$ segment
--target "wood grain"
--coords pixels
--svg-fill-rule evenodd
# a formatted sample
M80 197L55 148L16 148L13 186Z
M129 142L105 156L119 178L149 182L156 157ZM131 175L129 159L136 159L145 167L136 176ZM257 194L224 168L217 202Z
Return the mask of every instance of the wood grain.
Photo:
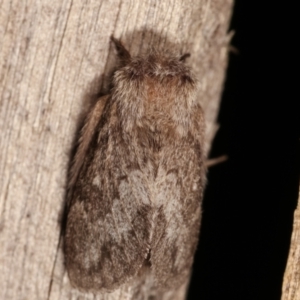
M61 299L93 299L94 295L83 295L71 288L65 271L60 243L61 227L61 218L64 206L66 177L75 138L82 115L100 92L108 91L111 73L116 65L116 56L109 41L111 35L122 39L133 55L152 47L176 47L181 53L190 52L189 62L201 83L199 98L206 112L207 126L207 151L217 129L216 118L227 62L228 45L231 37L227 34L233 0L141 1L117 0L104 1L54 0L36 1L2 0L0 4L0 129L0 213L0 299ZM111 294L95 296L95 299L135 299L134 290L143 291L143 285L135 286L131 284ZM161 296L161 299L184 299L186 286L172 294Z
M291 240L290 250L285 272L284 277L282 289L282 295L281 300L296 300L300 299L300 193L299 195L297 207L294 213L294 217L293 230Z

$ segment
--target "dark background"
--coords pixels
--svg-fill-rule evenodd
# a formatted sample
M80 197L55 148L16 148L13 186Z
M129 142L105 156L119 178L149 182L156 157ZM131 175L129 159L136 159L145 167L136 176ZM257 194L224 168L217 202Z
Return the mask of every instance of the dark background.
M280 299L283 276L288 254L293 222L293 215L297 202L299 182L299 105L300 99L298 90L299 68L296 64L297 53L293 41L299 40L297 20L290 15L293 10L287 2L273 1L262 1L258 3L254 1L236 0L230 28L236 32L231 44L239 50L239 54L231 54L219 117L220 129L215 139L210 157L216 157L227 153L229 161L208 169L208 182L203 205L203 215L199 245L196 255L188 299L212 300L216 299L245 300L267 300Z

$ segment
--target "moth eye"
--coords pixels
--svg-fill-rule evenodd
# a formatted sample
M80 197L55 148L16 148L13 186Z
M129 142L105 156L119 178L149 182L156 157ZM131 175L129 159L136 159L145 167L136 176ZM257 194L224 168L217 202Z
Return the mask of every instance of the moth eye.
M179 61L185 62L187 58L191 56L191 54L190 53L186 53L184 54L180 57Z
M193 84L194 83L193 79L189 76L185 74L186 75L182 75L181 77L182 83L188 83Z
M142 75L141 72L135 70L131 70L128 74L129 74L129 78L132 80L135 80L141 78Z

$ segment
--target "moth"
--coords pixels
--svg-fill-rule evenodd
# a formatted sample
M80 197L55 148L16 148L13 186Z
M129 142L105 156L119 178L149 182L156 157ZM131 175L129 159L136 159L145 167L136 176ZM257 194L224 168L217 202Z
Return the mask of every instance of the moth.
M66 266L72 285L81 291L110 292L118 288L123 284L135 279L143 272L148 272L157 288L164 290L177 286L188 280L199 235L202 197L205 183L205 172L204 133L205 129L204 114L197 98L197 82L185 61L186 55L175 54L169 51L158 52L153 50L145 55L132 57L120 41L112 37L121 63L113 76L113 86L109 95L101 97L86 118L81 134L70 177L67 215L64 246Z

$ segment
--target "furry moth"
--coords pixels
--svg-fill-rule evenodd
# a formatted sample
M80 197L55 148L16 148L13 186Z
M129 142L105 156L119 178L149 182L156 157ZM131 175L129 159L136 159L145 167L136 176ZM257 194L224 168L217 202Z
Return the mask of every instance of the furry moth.
M204 118L202 109L196 96L197 83L190 69L184 62L186 56L152 51L148 55L132 57L120 41L112 38L121 61L121 66L113 75L113 87L110 94L99 99L85 120L71 172L69 183L68 205L64 247L66 266L72 285L82 291L111 292L130 280L134 280L141 272L148 271L158 289L166 290L188 280L195 250L197 245L200 224L201 204L205 180L204 133Z

